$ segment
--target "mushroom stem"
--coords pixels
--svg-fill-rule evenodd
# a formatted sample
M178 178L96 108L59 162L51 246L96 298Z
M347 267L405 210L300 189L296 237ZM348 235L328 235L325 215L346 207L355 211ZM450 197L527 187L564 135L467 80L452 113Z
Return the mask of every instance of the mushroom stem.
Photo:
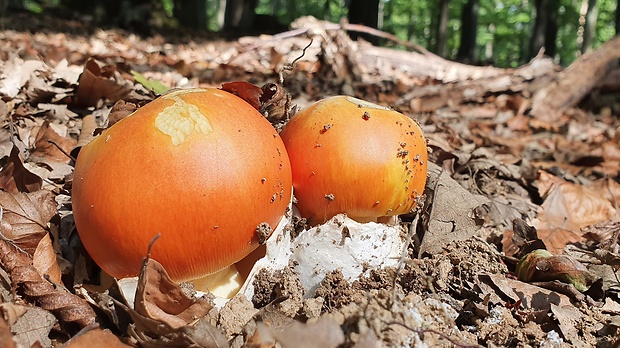
M216 273L199 278L193 280L194 288L199 291L210 292L217 297L230 299L239 291L245 280L237 269L236 265L234 264Z

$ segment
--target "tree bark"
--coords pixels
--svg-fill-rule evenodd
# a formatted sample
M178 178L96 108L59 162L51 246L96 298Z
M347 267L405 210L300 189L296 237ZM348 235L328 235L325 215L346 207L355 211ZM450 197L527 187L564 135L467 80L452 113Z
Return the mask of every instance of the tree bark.
M379 18L379 10L380 0L350 0L348 10L348 17L349 23L356 24L361 24L373 28L378 28ZM361 38L374 44L378 43L377 37L362 33L351 33L351 38L354 39Z
M457 55L457 60L466 63L471 63L475 61L475 53L477 34L478 18L479 0L468 0L466 4L464 5L462 13L462 25L460 45Z
M596 27L598 12L597 0L589 0L585 18L585 24L581 49L581 53L584 53L592 49L593 38L596 30Z
M617 1L617 3L615 15L615 31L616 35L620 35L620 1Z
M560 2L556 0L536 0L535 5L535 20L529 46L529 58L534 58L542 48L544 47L546 55L552 56L555 54L557 33L558 31L557 18Z
M433 51L440 56L445 57L446 55L447 32L447 28L449 17L449 0L441 0L438 5L439 9L438 14L438 18L436 28L436 33L435 35L436 39Z
M207 0L174 0L174 17L179 21L180 25L189 28L200 30L206 30L207 26Z
M255 14L255 10L258 0L227 0L226 4L224 20L224 31L229 33L238 35L246 33L252 27Z
M559 1L551 0L548 4L545 14L548 18L546 22L547 24L545 31L545 41L544 45L546 54L551 57L554 57L556 52L556 42L558 31L558 26L557 21L558 19Z
M537 55L541 48L543 48L545 43L545 34L547 26L548 17L545 15L547 6L549 0L535 0L535 19L532 34L530 39L529 50L528 58L532 58Z

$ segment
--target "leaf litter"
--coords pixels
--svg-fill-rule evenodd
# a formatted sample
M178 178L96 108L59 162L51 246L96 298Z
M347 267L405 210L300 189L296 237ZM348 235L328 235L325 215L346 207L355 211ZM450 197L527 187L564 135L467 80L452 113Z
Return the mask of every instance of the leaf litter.
M351 40L333 24L304 17L293 24L304 33L223 41L216 37L140 37L121 31L83 27L78 35L74 25L55 18L52 25L67 29L66 33L20 31L24 22L37 29L51 24L35 16L8 18L0 35L0 110L2 158L0 176L2 218L0 222L0 263L3 279L0 336L17 345L95 347L104 340L118 346L286 347L469 346L486 345L617 346L620 328L620 233L618 211L620 156L619 100L598 103L595 99L602 91L596 84L585 101L554 114L553 121L529 113L533 93L558 73L550 60L540 58L515 70L461 66L416 52L396 51ZM71 166L80 148L102 129L120 120L167 88L218 86L228 82L249 81L260 87L279 82L277 71L303 54L292 71L285 72L283 89L293 98L277 108L300 108L328 95L347 94L392 107L418 120L429 139L431 165L424 209L401 219L410 242L398 268L367 269L359 279L347 281L337 269L328 273L312 296L301 287L294 262L280 271L259 274L253 299L238 295L218 309L211 294L199 298L188 284L174 284L157 261L146 258L139 279L109 280L84 253L72 223L70 200ZM261 92L245 85L241 90L259 104ZM575 271L588 273L587 289L574 281ZM519 260L523 260L521 268L539 275L517 278ZM280 116L282 110L265 110Z

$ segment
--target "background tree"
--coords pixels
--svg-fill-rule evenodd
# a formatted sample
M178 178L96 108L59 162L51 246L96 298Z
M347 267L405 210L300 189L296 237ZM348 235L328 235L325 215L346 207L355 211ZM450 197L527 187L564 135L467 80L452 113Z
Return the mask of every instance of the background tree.
M378 28L380 11L379 12L380 4L380 0L349 0L348 11L348 17L349 23L356 24L361 24L373 28ZM377 37L362 33L354 33L351 33L352 40L361 37L374 44L378 43Z
M436 20L434 28L435 35L435 39L434 44L431 50L440 56L446 56L447 33L447 29L449 17L449 0L441 0L437 2L437 8L438 8Z
M207 0L174 0L174 8L173 10L174 16L182 26L199 30L206 30L208 26L207 7Z
M468 0L463 7L461 19L462 24L461 37L460 43L457 55L457 60L468 63L473 63L475 60L475 53L478 25L478 20L479 0Z

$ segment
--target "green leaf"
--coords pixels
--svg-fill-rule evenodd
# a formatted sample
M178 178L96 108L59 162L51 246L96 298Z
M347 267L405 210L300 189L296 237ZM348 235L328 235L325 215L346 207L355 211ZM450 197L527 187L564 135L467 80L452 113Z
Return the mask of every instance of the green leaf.
M147 78L138 72L133 70L131 72L134 77L135 81L143 85L144 87L153 92L160 95L167 92L170 88L166 86L157 80Z

